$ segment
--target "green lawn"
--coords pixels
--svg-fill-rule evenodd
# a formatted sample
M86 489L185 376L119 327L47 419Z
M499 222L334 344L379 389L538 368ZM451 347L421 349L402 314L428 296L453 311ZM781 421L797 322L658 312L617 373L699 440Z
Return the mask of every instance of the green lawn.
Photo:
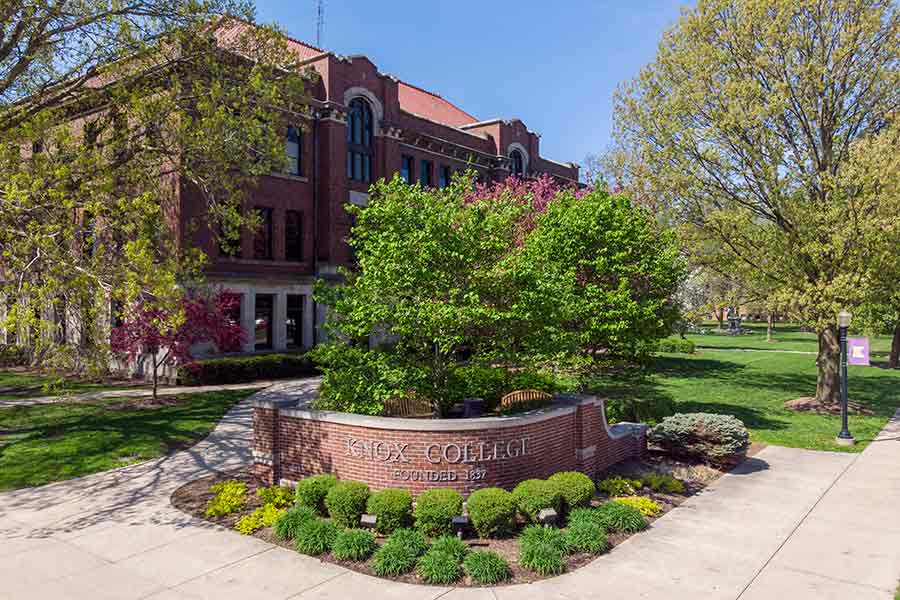
M0 409L0 490L7 490L63 480L151 459L191 445L209 434L224 414L236 403L254 391L241 390L184 395L178 404L144 408L122 408L122 399L83 403L69 403Z
M816 381L815 356L785 353L699 350L695 355L661 355L654 360L643 376L630 372L609 374L597 379L591 386L600 394L609 397L628 397L642 399L667 398L674 400L677 412L709 412L735 415L747 425L753 440L770 444L824 450L861 451L900 406L900 370L893 371L876 367L849 367L850 398L873 411L871 416L850 416L850 428L859 443L850 448L835 445L834 439L839 429L839 417L795 412L784 407L784 401L814 394Z
M108 382L101 382L87 381L69 378L62 378L43 374L4 369L0 371L0 399L4 401L42 396L86 393L90 392L122 389L123 386L117 386Z
M766 334L766 323L751 322L744 322L741 328L750 329L753 333L736 336L731 336L723 333L695 334L686 335L687 339L693 341L697 347L748 349L783 350L817 352L817 337L815 333L809 333L801 332L799 325L792 323L776 323L775 342L768 342ZM885 360L890 350L892 337L885 335L869 336L873 360ZM707 323L703 326L713 332L718 325L714 323Z

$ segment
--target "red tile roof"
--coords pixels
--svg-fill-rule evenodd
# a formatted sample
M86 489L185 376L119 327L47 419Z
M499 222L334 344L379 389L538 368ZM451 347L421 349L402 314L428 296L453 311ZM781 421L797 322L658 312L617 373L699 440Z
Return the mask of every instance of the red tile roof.
M446 125L457 126L477 122L478 119L438 95L400 81L399 86L399 102L402 110L409 112Z
M226 45L230 43L234 43L240 39L240 35L252 24L233 18L226 23L222 24L216 31L216 35L219 40ZM285 36L288 48L292 51L296 53L298 59L302 61L328 52L314 46L289 37Z

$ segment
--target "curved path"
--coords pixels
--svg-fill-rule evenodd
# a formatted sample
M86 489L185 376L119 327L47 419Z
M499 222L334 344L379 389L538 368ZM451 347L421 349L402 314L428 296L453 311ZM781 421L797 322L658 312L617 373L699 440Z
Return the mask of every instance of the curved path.
M168 496L184 482L220 470L234 469L250 462L250 399L231 410L207 439L188 450L147 463L51 485L0 494L0 598L28 599L137 600L336 598L397 599L637 598L746 599L782 597L890 599L900 570L900 529L895 510L900 501L900 416L891 422L880 439L859 456L770 447L655 523L654 527L574 573L528 585L477 589L422 587L370 578L192 518L171 507ZM259 395L314 394L318 380L282 383L260 391Z

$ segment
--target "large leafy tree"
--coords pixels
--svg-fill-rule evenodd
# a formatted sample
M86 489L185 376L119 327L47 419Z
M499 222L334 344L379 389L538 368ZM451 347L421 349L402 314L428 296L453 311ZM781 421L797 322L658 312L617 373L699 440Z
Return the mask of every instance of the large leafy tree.
M700 0L696 8L685 12L661 40L656 59L620 90L616 98L617 142L642 170L645 183L666 200L692 249L711 244L727 250L742 277L755 278L778 305L787 306L819 332L817 397L824 402L837 402L839 350L834 317L840 309L866 302L875 265L872 256L884 256L885 233L900 217L897 200L868 194L860 181L849 175L858 143L883 131L900 103L900 12L891 0Z
M78 368L89 358L105 366L112 309L137 300L156 302L163 311L179 310L180 288L201 278L204 257L186 242L195 227L208 226L228 244L242 226L253 225L251 213L243 217L242 202L257 176L282 168L284 158L283 129L305 110L307 74L301 70L278 30L252 23L251 6L226 0L135 0L130 2L45 0L11 4L0 16L0 281L10 307L6 325L26 334L36 363L57 355ZM186 218L178 198L189 193L204 206L194 222Z

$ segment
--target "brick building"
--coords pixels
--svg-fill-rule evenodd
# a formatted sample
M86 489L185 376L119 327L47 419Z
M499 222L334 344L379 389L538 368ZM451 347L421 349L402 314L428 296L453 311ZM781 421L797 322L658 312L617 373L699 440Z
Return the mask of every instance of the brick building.
M446 185L454 173L474 168L481 181L502 181L511 174L529 178L546 173L563 182L574 183L578 181L578 166L551 161L540 155L540 137L517 119L478 119L440 96L383 73L365 56L343 57L291 39L290 45L305 66L313 68L319 77L312 91L312 109L309 118L284 134L289 163L287 172L261 177L246 207L260 211L262 228L244 234L238 250L229 252L218 249L211 231L189 227L188 223L204 223L204 204L195 191L181 190L181 239L198 245L209 254L208 281L242 294L240 319L247 335L246 352L311 347L319 336L312 323L321 323L324 317L311 298L315 279L335 277L338 266L348 263L349 249L345 241L351 225L344 204L366 205L369 185L380 178L390 178L398 173L409 182L439 187Z

